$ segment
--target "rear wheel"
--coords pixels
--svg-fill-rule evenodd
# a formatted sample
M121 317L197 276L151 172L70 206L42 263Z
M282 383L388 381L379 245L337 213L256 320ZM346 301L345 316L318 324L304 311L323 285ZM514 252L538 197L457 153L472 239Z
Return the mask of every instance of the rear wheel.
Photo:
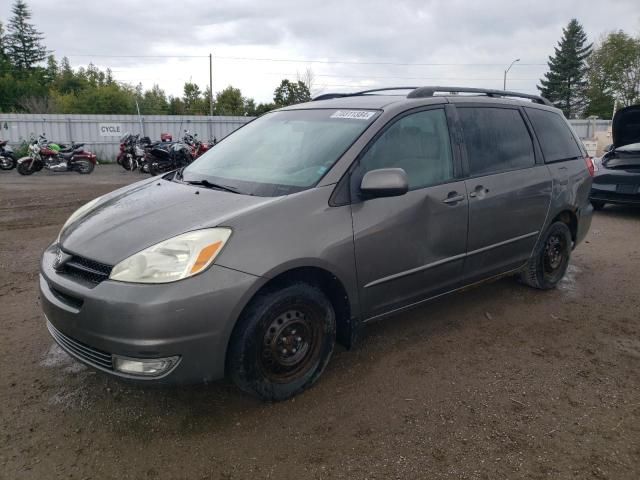
M545 234L538 243L527 265L521 274L521 280L526 284L532 287L545 290L555 288L566 272L569 263L572 246L572 240L570 231L567 225L562 222L555 222L548 229Z
M16 163L17 163L16 159L13 154L4 154L0 159L0 169L5 170L10 170L16 167Z
M81 174L88 174L92 173L95 167L94 163L86 160L78 160L80 161L76 161L76 171Z
M602 209L605 205L605 201L591 200L591 203L593 207L593 209L597 211Z
M230 377L241 390L265 400L274 401L284 400L305 390L315 383L330 359L335 343L335 314L331 303L319 288L305 283L296 283L277 290L261 294L250 303L235 328L230 343L227 359L227 366Z

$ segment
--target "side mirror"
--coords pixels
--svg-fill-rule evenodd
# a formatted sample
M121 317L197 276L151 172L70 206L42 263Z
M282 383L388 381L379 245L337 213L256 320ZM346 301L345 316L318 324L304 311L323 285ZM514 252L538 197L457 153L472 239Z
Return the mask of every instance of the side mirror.
M409 186L406 172L400 168L387 168L369 171L365 174L361 182L360 189L361 193L368 197L386 197L401 196L408 192Z

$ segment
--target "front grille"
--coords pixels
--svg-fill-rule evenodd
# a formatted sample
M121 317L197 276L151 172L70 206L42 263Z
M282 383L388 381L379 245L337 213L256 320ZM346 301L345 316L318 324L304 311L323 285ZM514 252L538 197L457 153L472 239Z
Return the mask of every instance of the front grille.
M104 264L82 257L74 255L61 266L59 273L64 274L81 279L96 285L109 278L109 276L113 267L109 265Z
M95 367L104 369L113 370L112 355L88 346L67 336L58 330L47 320L47 327L50 333L57 343L66 351L70 354Z

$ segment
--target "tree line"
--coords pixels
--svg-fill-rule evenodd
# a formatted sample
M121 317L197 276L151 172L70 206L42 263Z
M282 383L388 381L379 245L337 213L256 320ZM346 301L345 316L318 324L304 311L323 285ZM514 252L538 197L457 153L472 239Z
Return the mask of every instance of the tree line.
M201 89L196 83L188 82L184 84L182 96L169 96L157 85L145 90L141 85L133 86L115 80L110 69L102 70L92 64L73 70L67 57L59 60L45 47L43 34L31 23L31 12L24 0L16 0L12 7L12 14L5 27L0 21L0 112L38 113L123 114L135 113L138 107L142 115L164 114L169 115L208 115L210 111L209 88ZM254 100L243 95L240 89L229 86L213 95L214 115L255 116L276 108L311 100L310 85L301 80L295 81L283 79L274 92L273 102L256 104Z

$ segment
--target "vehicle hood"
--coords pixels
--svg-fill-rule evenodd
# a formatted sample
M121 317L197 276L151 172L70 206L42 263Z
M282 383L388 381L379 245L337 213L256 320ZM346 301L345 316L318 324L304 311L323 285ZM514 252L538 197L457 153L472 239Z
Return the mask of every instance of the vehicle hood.
M614 115L612 123L612 132L613 146L617 148L622 146L640 142L640 105L634 105L618 110Z
M169 238L193 230L223 225L230 219L279 200L284 197L258 197L196 187L158 178L134 184L106 195L91 210L62 231L60 242L62 250L113 266L133 254Z

